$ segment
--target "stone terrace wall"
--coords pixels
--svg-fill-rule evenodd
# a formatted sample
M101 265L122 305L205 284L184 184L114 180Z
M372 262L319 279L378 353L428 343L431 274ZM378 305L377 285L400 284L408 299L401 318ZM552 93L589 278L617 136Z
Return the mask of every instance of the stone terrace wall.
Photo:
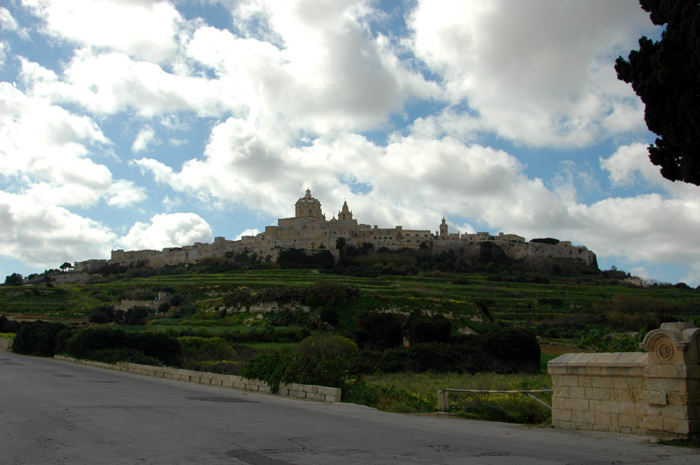
M103 368L156 377L230 388L263 393L271 393L271 388L264 381L248 379L233 375L225 375L187 370L119 362L115 365L72 358L56 355L56 359ZM321 386L291 383L280 385L278 394L283 396L328 402L339 402L341 398L341 389Z
M553 380L553 425L558 428L649 434L664 438L687 438L700 435L700 330L690 323L663 323L661 328L648 333L641 346L647 353L585 354L566 354L549 362L548 368Z

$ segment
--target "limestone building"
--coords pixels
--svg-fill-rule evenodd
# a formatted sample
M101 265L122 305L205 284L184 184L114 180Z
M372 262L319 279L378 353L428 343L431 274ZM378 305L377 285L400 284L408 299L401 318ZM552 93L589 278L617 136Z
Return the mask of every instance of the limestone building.
M280 251L292 248L312 251L327 250L337 256L336 241L342 237L348 245L359 247L371 243L375 250L384 247L392 249L428 247L432 249L478 247L479 242L490 241L497 243L512 260L534 255L555 258L570 258L583 261L591 266L596 263L596 256L585 247L573 247L570 242L562 242L557 245L526 243L523 237L513 234L502 234L494 236L487 232L479 232L472 234L449 233L447 222L444 216L438 230L434 235L429 229L421 230L405 229L401 226L386 228L358 223L345 200L337 215L327 220L320 201L312 196L309 188L305 194L295 202L294 217L278 219L276 226L266 226L265 231L254 236L244 236L239 240L227 240L223 237L216 237L213 244L197 243L190 246L166 248L161 251L153 250L128 251L113 250L109 262L126 265L144 262L153 268L184 263L195 263L207 257L224 257L228 253L255 253L264 259L276 260ZM75 264L76 270L96 265L94 260Z

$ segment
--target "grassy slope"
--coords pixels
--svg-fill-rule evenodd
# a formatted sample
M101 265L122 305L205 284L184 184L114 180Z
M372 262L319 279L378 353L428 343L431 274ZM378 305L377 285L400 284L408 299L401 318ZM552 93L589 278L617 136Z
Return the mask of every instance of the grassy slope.
M103 283L62 285L51 288L41 287L0 287L0 312L4 314L17 314L63 318L86 318L94 307L154 293L166 287L172 288L176 294L184 294L196 299L199 309L217 310L220 306L222 294L239 287L260 288L275 286L306 286L320 279L354 284L363 290L362 298L341 314L341 319L363 309L397 309L405 312L417 308L444 313L462 314L467 318L480 313L473 302L485 302L497 321L518 322L533 322L550 321L592 311L595 301L608 300L619 294L656 297L673 302L687 313L698 315L698 291L691 289L644 289L615 285L613 281L607 281L588 278L552 278L549 284L490 281L485 274L468 275L469 284L455 284L458 275L445 274L422 276L383 276L373 279L320 274L309 270L256 270L216 274L188 274L127 279Z

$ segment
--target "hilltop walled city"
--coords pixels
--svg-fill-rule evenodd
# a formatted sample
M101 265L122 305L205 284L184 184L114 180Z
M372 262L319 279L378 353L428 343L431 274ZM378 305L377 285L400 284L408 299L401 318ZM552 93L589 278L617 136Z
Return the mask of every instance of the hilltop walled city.
M597 266L596 256L584 246L573 246L569 241L561 241L556 244L526 242L524 238L515 234L499 233L496 237L487 232L468 233L462 234L450 233L444 217L438 231L405 229L401 226L386 228L358 223L345 201L337 215L328 220L322 210L320 201L312 196L311 191L307 189L305 195L296 201L294 217L279 219L277 226L267 226L263 232L253 236L244 236L239 240L227 240L223 237L216 237L212 244L198 242L191 246L165 248L161 250L141 250L135 251L113 250L110 260L91 260L75 263L75 271L88 271L112 263L127 265L143 262L156 269L167 265L192 264L209 257L218 257L245 252L254 253L264 259L275 260L281 251L293 248L310 252L327 250L337 256L336 240L342 237L349 246L361 247L365 244L372 244L376 250L383 247L393 250L405 248L416 249L426 246L436 251L451 249L456 250L490 240L502 249L510 259L514 260L535 256L550 258L565 258L578 260L590 266Z

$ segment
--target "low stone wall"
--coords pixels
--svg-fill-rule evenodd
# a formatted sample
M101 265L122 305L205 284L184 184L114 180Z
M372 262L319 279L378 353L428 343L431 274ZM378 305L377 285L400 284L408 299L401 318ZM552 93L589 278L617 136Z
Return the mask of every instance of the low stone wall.
M263 381L249 379L233 375L226 375L204 372L119 362L115 365L55 355L55 359L73 362L97 367L162 378L230 388L254 392L271 393L271 389L268 384ZM292 383L280 385L278 395L287 396L297 398L328 402L339 402L341 398L341 389L321 386Z
M552 423L556 428L633 433L644 433L643 421L646 416L645 389L645 367L649 355L645 353L609 353L585 354L566 354L553 360L548 366L553 382Z
M0 339L0 348L10 351L11 350L13 341L11 339L1 338Z
M663 438L687 438L700 435L700 330L690 323L663 323L661 328L648 333L641 346L648 353L566 354L551 361L547 365L553 382L553 401L552 423L557 428L647 434Z

